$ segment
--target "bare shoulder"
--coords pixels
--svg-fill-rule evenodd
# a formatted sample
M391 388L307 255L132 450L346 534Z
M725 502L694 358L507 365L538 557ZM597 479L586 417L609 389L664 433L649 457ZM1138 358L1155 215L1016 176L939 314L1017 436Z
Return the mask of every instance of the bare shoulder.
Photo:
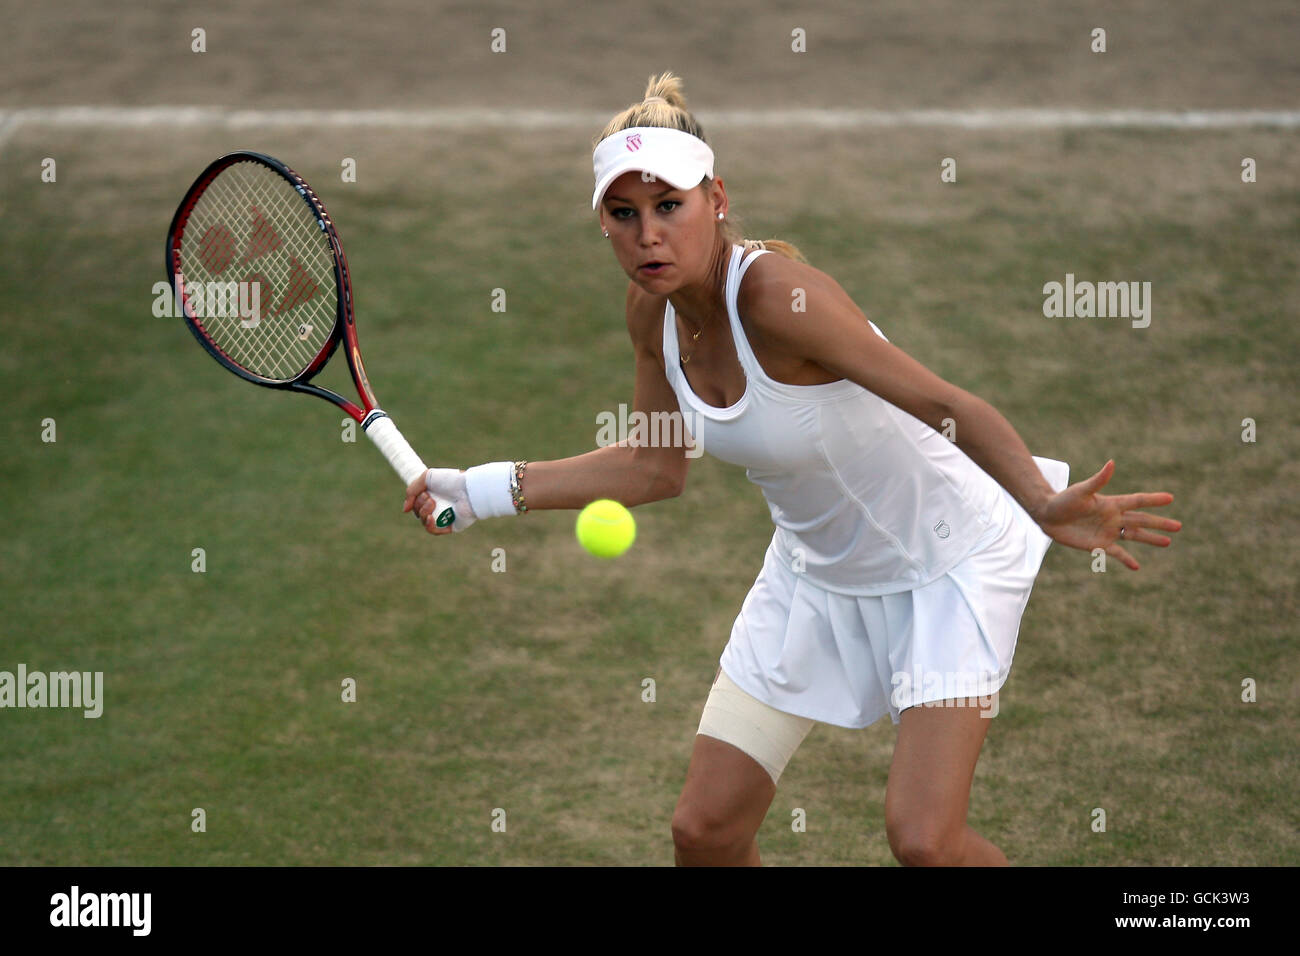
M737 297L737 308L754 330L776 341L787 340L808 324L806 319L832 310L838 313L850 313L866 324L867 317L833 277L809 264L796 261L776 253L759 256L747 270Z

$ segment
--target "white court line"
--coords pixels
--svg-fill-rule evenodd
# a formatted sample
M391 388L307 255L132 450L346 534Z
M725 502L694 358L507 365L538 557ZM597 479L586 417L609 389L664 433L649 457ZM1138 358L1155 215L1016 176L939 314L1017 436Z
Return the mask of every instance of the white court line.
M0 146L22 128L80 128L129 129L210 127L230 129L292 127L427 129L508 128L530 129L575 127L600 130L612 114L603 112L513 109L313 110L246 110L217 107L162 107L63 106L0 110ZM1300 128L1300 110L1180 110L979 109L971 110L778 109L701 111L697 115L705 127L836 129L895 127L926 127L976 129L1130 128L1213 129L1253 127Z

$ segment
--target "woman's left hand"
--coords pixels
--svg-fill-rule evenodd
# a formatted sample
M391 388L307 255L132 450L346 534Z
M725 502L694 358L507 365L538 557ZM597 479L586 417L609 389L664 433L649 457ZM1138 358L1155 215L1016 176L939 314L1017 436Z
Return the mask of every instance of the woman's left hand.
M1071 485L1045 502L1033 516L1044 532L1059 543L1086 551L1101 548L1107 555L1117 558L1132 570L1139 570L1139 564L1119 543L1136 542L1163 547L1171 545L1171 539L1155 533L1151 529L1173 533L1181 529L1181 522L1140 512L1133 509L1169 505L1174 499L1170 493L1139 493L1123 495L1101 495L1096 492L1110 480L1114 472L1113 458L1097 473L1084 481Z

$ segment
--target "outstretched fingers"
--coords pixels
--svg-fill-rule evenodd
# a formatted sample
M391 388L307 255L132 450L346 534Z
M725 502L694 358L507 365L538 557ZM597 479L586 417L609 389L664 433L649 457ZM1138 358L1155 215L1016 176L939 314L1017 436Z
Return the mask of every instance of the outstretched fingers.
M1153 532L1158 531L1175 533L1181 529L1181 522L1175 519L1134 511L1125 511L1121 517L1122 525L1125 529L1124 541L1134 541L1161 547L1168 547L1172 542L1170 538Z
M1160 547L1168 547L1173 541L1164 535L1155 533L1157 531L1177 532L1181 526L1178 522L1139 513L1125 513L1122 520L1124 529L1123 540L1127 542L1137 542Z
M1158 547L1169 547L1173 540L1155 531L1174 533L1181 529L1181 521L1136 511L1126 511L1121 514L1122 537L1117 537L1106 550L1107 554L1119 560L1127 567L1135 571L1140 569L1140 565L1121 545L1121 541L1126 544L1140 543ZM1148 505L1167 503L1162 501L1152 502L1152 498L1173 498L1165 493L1154 495L1139 495L1127 496L1129 500L1140 501Z

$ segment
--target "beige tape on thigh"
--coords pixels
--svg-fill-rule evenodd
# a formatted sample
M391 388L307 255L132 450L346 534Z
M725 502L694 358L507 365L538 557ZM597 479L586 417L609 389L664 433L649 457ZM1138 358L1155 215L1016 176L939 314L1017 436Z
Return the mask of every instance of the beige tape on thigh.
M814 720L779 711L754 698L736 685L722 670L708 696L697 733L718 739L737 747L763 766L776 784L790 759L814 724Z

